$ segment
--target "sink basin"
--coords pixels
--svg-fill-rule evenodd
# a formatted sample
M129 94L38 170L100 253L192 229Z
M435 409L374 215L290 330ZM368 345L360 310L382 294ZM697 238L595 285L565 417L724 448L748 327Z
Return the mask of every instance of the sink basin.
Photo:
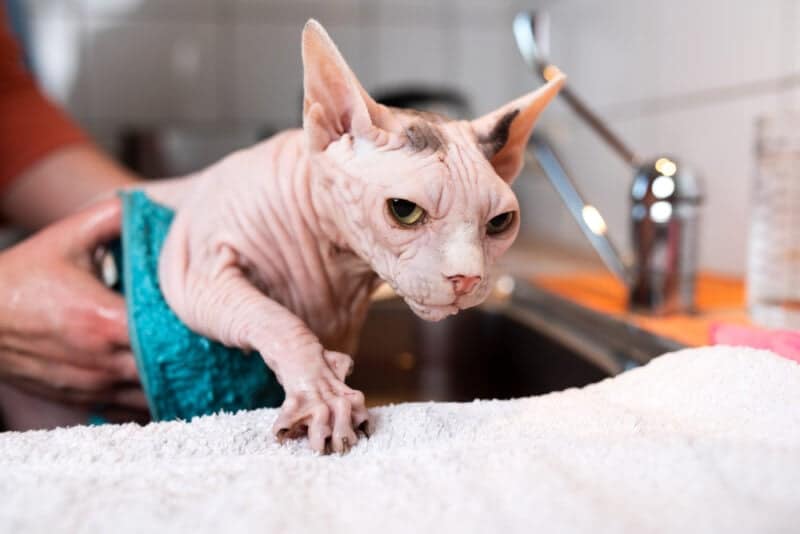
M363 391L371 405L411 401L467 401L479 398L505 399L540 394L587 385L649 361L652 357L682 347L674 342L656 337L575 305L530 286L518 284L512 299L491 302L436 323L420 320L398 298L374 303L362 332L360 346L355 358L355 371L348 381L351 386Z
M609 376L608 372L506 313L502 308L480 307L464 311L439 323L429 323L418 318L399 300L377 303L371 310L364 328L353 374L348 381L353 387L362 390L373 405L389 402L435 400L442 401L465 401L477 398L509 398L543 393L591 383Z

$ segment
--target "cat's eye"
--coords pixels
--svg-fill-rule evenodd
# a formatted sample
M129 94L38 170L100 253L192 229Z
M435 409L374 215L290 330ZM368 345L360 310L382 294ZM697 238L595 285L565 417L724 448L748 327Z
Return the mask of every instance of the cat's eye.
M498 215L490 219L487 224L487 234L492 235L500 234L510 227L514 219L514 212L510 211Z
M389 211L396 221L405 226L411 226L420 222L421 222L425 214L424 210L416 204L407 200L394 198L396 199L389 199L388 202Z

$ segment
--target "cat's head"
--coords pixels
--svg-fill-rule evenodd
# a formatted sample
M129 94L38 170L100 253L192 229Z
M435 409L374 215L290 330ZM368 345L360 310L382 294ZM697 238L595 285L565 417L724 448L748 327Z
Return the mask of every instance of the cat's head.
M538 114L557 93L565 78L559 72L543 87L473 121L454 121L435 114L388 108L370 99L321 25L311 19L303 30L304 96L303 124L315 172L314 195L347 247L353 250L423 318L435 321L482 302L491 291L487 268L511 245L518 232L520 221L518 202L510 187L523 165L525 147Z

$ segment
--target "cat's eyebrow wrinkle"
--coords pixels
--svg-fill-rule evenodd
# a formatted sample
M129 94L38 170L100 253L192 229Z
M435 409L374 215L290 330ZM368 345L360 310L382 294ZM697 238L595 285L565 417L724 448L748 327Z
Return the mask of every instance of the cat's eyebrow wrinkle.
M513 121L519 113L519 108L508 112L501 117L489 133L484 135L478 135L478 142L485 156L490 159L496 155L506 144L508 140L510 128Z
M442 213L442 204L444 193L444 188L441 180L430 180L425 185L425 190L429 203L432 207L432 215L435 217L440 217Z
M421 152L425 150L430 150L434 152L438 152L442 150L444 146L443 135L437 126L425 121L420 120L412 123L405 129L405 133L408 140L408 146L415 152Z

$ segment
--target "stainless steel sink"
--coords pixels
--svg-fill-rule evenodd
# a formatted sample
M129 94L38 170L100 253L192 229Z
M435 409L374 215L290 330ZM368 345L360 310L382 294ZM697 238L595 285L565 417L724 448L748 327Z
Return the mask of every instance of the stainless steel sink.
M354 373L348 383L364 392L372 405L390 402L436 400L441 401L466 401L478 398L509 398L546 393L589 384L642 364L663 353L682 348L679 343L652 335L629 325L583 308L529 285L517 282L511 298L491 301L438 323L429 323L417 318L401 300L393 299L373 304L363 331Z

